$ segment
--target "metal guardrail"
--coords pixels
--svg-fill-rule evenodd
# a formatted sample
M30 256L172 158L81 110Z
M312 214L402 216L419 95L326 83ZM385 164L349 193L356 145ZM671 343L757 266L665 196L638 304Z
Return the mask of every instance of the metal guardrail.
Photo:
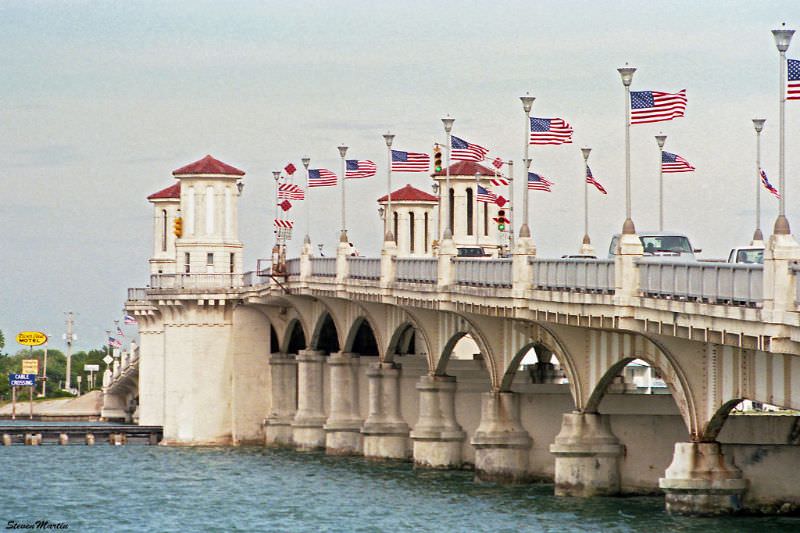
M380 280L381 274L381 262L380 258L369 258L365 257L347 256L348 268L348 277L353 279L374 280Z
M286 261L286 272L288 276L300 276L300 258L293 258Z
M538 289L609 293L614 293L615 283L614 261L610 259L544 259L530 258L529 262L533 269L533 285Z
M127 299L130 301L135 300L146 300L146 288L128 288L128 295Z
M257 271L250 271L243 274L242 279L242 286L247 287L269 284L270 277L263 275Z
M438 279L438 260L435 258L396 258L396 280L400 282L415 283L423 283L436 284Z
M463 258L455 260L456 282L458 285L462 285L484 287L511 287L513 282L512 263L512 259L470 259Z
M658 260L660 261L639 260L640 286L643 296L706 301L713 303L723 303L739 305L756 305L761 303L763 298L763 266L742 264L681 262Z
M329 277L336 277L336 257L311 257L311 272L312 276Z
M223 274L153 274L150 278L150 288L158 290L175 289L188 289L203 290L233 288L238 288L242 286L242 274L235 274L225 273Z

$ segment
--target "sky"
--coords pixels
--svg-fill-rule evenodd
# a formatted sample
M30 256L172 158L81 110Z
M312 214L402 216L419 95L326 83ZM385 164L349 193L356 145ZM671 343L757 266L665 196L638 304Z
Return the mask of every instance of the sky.
M375 200L386 192L384 132L392 130L396 149L430 152L434 142L445 142L440 118L448 114L456 119L453 134L491 149L490 155L521 162L526 121L518 97L528 92L535 97L533 116L565 118L575 129L573 145L532 148L533 170L555 182L553 193L531 193L531 227L540 257L576 253L583 234L583 163L579 147L591 146L590 167L610 194L590 196L590 236L601 255L624 220L624 91L616 69L626 63L636 67L632 90L688 91L688 106L685 118L631 128L633 218L639 231L657 226L658 132L667 134L666 150L680 154L698 168L694 173L666 177L665 227L688 234L705 258L725 257L731 247L749 243L755 224L755 138L751 118L767 118L762 140L762 165L775 185L778 178L778 55L770 31L785 21L791 29L800 24L796 0L703 2L489 1L364 2L356 1L230 2L208 1L132 2L3 0L0 4L0 49L4 50L0 106L0 274L0 324L10 353L19 349L13 338L20 330L42 330L52 337L51 347L63 349L64 311L75 311L76 349L97 348L122 314L127 288L147 285L152 244L152 209L145 196L174 183L172 170L210 154L247 172L240 208L240 237L245 246L245 271L272 247L273 171L308 154L313 166L339 171L338 144L349 145L348 158L376 160L379 178L347 183L349 235L363 255L378 255L382 235ZM311 240L332 252L339 235L338 189L312 190ZM795 199L800 169L800 102L786 104L786 196ZM408 183L430 192L431 179L425 174L394 174L395 189ZM768 235L777 212L777 201L762 193L762 226ZM786 213L796 227L798 210L789 199ZM296 236L306 231L300 210ZM800 41L787 54L800 59ZM289 246L294 256L301 243L298 237Z

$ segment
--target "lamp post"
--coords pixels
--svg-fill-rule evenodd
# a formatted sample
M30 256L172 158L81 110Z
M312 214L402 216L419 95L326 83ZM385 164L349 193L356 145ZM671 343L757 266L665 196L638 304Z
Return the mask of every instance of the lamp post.
M794 30L785 29L785 23L783 23L781 29L776 30L772 30L776 46L780 54L779 71L779 78L780 82L779 91L779 188L780 192L779 209L779 214L774 227L774 234L790 235L790 228L788 220L785 215L786 190L785 185L785 101L786 83L785 79L787 66L786 59L786 51L788 50Z
M392 157L391 148L395 135L388 132L383 135L387 148L387 206L386 215L384 219L384 242L391 242L396 240L390 224L389 223L391 213L392 171Z
M447 150L446 173L446 187L444 193L444 197L446 198L445 221L445 227L442 239L445 240L453 238L453 231L451 223L451 213L453 209L450 200L450 194L451 190L450 185L451 147L452 142L451 135L453 124L455 119L448 116L441 119L447 138Z
M660 134L655 136L656 141L659 148L659 231L663 231L664 209L663 210L664 203L663 198L664 194L663 183L663 149L667 136Z
M588 195L588 183L586 178L588 175L588 160L591 150L588 146L581 149L584 162L584 234L582 242L581 253L585 253L591 245L589 234Z
M274 181L275 185L275 217L276 221L283 219L278 202L278 182L280 178L281 172L279 171L272 171ZM276 239L276 243L279 247L281 244L282 228L276 226L275 231Z
M628 67L626 62L626 66L617 69L621 77L625 90L625 165L626 187L626 218L622 229L623 234L635 234L635 227L632 220L631 205L631 183L630 160L630 87L636 68L632 67Z
M301 159L301 161L305 169L306 173L306 190L305 194L306 210L306 234L304 240L304 244L311 244L310 235L311 214L310 203L310 193L309 172L310 158L306 156Z
M348 147L344 145L340 145L338 149L341 159L341 178L342 182L341 203L341 231L339 239L340 243L346 243L348 242L346 226L345 197L345 187L346 179L345 181L346 163L345 158Z
M478 217L479 205L478 198L478 192L480 177L480 172L475 172L475 185L476 183L475 191L474 204L473 219L471 222L475 232L475 240L476 246L479 246L479 230Z
M520 97L526 117L525 124L524 152L523 163L525 170L524 174L523 197L523 219L521 224L519 236L522 238L529 238L531 235L529 224L529 201L528 178L527 173L529 172L531 161L529 154L530 138L530 114L535 97L531 96L527 93Z
M755 230L753 236L753 245L757 242L763 242L763 234L760 225L761 214L760 205L760 199L761 181L760 177L761 165L761 143L760 139L763 128L764 127L765 119L754 119L752 120L756 134L756 178L755 182L756 186L756 221Z
M514 189L513 174L514 164L513 160L506 161L508 168L509 194L509 201L510 199L509 208L510 215L509 217L510 221L509 226L509 246L512 250L516 243L514 233L514 222L516 215L514 208Z
M437 226L434 233L437 237L437 245L442 241L438 240L439 238L442 225L442 207L441 188L439 182L433 182L431 186L433 192L437 197L437 203L438 209L437 218L436 222Z

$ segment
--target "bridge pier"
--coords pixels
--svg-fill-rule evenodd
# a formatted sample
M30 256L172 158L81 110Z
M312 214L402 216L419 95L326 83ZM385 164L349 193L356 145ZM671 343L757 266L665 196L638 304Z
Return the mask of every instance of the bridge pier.
M304 451L325 448L325 432L323 428L326 419L323 407L323 366L325 359L321 351L311 350L302 350L296 358L298 367L297 411L292 424L292 440L296 448Z
M623 448L616 436L611 432L608 416L595 413L563 413L561 429L549 451L555 456L555 496L569 496L588 497L600 495L614 495L620 493L620 460Z
M528 472L529 452L533 441L520 422L520 408L519 395L511 392L489 392L482 394L480 423L471 441L475 451L475 466L476 476L479 480L512 483L526 482L530 476Z
M409 455L409 428L400 415L399 381L400 369L392 363L372 363L367 370L369 397L369 414L362 427L364 457L371 458L407 459Z
M330 414L324 426L326 435L325 440L326 453L332 455L354 455L361 453L361 431L362 421L359 415L359 402L357 369L359 365L359 359L357 354L339 352L329 356L328 363L330 370Z
M665 491L666 508L669 513L691 515L712 515L732 513L741 509L743 496L748 486L747 480L743 478L742 472L725 457L721 450L719 442L676 442L672 462L665 472L665 476L659 480L659 486Z
M462 446L466 435L456 420L455 413L455 392L457 385L455 376L437 376L423 375L415 387L419 392L419 418L410 436L413 442L413 457L416 465L437 468L459 468L462 464Z
M268 361L270 376L270 383L271 407L270 412L265 421L265 440L267 446L291 446L293 432L292 423L296 414L297 392L297 360L286 353L271 353Z

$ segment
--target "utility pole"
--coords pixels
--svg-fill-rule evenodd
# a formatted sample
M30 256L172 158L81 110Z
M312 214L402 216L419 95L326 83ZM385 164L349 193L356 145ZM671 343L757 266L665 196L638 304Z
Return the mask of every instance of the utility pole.
M67 317L66 321L67 331L65 337L67 347L66 358L66 390L71 390L71 366L72 344L74 339L73 330L74 319L72 310L66 313Z

